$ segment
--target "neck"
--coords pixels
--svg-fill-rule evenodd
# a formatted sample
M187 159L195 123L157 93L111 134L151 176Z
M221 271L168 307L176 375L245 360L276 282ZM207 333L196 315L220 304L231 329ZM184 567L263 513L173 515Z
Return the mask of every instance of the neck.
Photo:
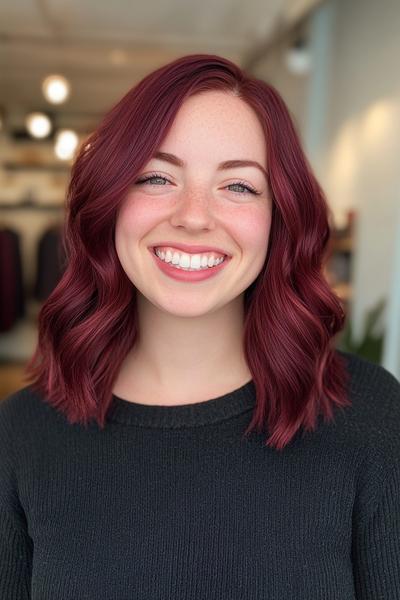
M201 316L183 318L163 312L138 293L138 304L139 334L137 343L124 360L119 377L114 388L114 393L129 399L129 396L142 394L138 401L145 403L147 398L149 403L155 403L163 397L163 403L175 404L200 401L236 389L252 378L243 353L243 296L239 297L221 309Z

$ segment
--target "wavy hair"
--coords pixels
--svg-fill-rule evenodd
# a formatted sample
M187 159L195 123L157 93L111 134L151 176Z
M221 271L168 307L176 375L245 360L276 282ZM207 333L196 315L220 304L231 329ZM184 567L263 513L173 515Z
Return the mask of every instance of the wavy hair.
M25 369L25 380L54 407L63 412L70 423L86 424L93 418L103 429L112 399L112 388L123 360L138 338L136 290L122 268L115 249L115 223L120 204L142 168L151 158L167 134L183 101L191 95L212 90L220 90L237 95L254 110L263 128L267 147L268 183L273 204L269 244L263 270L245 292L244 353L255 384L256 402L251 421L243 435L266 428L269 434L264 444L281 451L301 429L314 431L319 414L332 421L334 408L351 404L347 394L348 374L344 357L334 350L334 337L344 326L346 317L340 301L322 274L330 234L330 212L324 195L303 152L295 126L283 99L271 85L246 73L228 59L210 54L195 54L181 57L153 71L127 92L105 116L97 128L80 147L73 164L66 195L66 216L63 226L62 242L65 256L65 269L58 284L43 304L38 316L38 344Z

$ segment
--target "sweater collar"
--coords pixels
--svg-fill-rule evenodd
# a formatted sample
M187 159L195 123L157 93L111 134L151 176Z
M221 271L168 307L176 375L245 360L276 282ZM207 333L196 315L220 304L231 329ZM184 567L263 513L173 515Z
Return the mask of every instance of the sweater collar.
M143 404L126 400L112 393L112 401L107 418L111 422L147 427L162 428L173 428L199 426L220 422L244 413L254 407L256 399L254 381L252 379L242 386L221 396L195 403L172 406Z

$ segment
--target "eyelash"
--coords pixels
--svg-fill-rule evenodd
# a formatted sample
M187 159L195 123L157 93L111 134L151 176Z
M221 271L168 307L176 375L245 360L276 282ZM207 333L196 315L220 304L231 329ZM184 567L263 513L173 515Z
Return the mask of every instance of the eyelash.
M240 181L230 184L226 187L236 186L234 185L246 188L249 192L234 192L238 194L243 194L250 193L255 195L259 195L260 193L258 192L253 188L244 182ZM161 179L165 181L169 181L167 178L160 174L156 173L154 173L136 181L137 185L138 184L144 183L152 179Z

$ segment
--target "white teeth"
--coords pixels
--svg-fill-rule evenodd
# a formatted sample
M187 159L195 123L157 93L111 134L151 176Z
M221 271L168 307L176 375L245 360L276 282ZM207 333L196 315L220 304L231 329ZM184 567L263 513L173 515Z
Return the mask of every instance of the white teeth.
M154 249L158 257L165 262L171 263L179 268L190 270L199 270L219 265L226 257L222 257L216 258L216 257L198 254L192 255L184 254L186 253L173 252L169 249L165 252L158 249Z

